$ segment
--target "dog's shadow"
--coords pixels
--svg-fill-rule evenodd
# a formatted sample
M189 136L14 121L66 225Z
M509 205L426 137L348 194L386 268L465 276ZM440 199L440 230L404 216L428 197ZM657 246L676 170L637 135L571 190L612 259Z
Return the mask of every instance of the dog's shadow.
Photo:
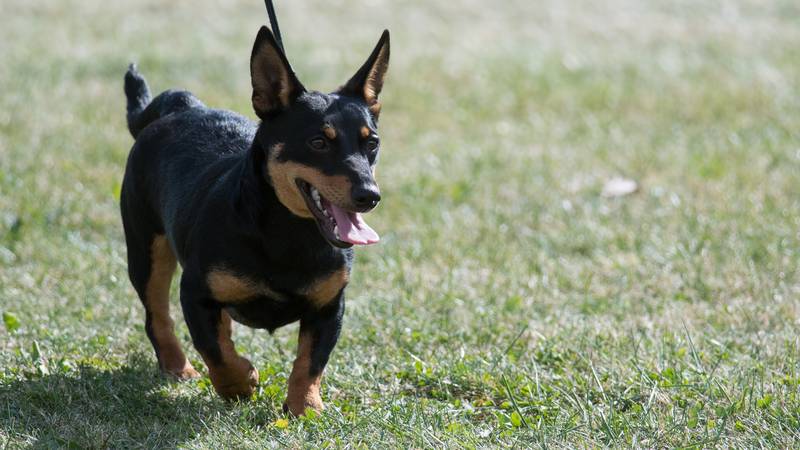
M80 367L78 373L32 376L27 379L0 384L0 430L4 430L10 438L36 447L101 448L113 447L174 448L189 442L209 426L210 415L226 409L225 405L211 395L197 395L196 390L190 393L180 389L179 383L161 376L156 369L142 364L130 364L125 367L103 370L92 367Z

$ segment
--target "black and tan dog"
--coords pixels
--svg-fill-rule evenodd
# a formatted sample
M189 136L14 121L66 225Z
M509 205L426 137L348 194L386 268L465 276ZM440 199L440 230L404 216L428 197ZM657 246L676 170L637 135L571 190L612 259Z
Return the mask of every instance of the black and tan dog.
M166 91L151 101L148 86L132 64L125 77L129 128L136 141L129 156L121 193L121 209L128 251L129 276L146 309L146 332L153 345L161 370L182 379L198 377L175 336L169 310L169 286L178 261L181 265L180 300L193 342L208 367L213 387L224 398L249 398L258 382L258 373L248 360L238 355L231 339L231 319L248 326L270 330L300 320L299 349L289 380L285 409L298 416L308 408L323 409L320 393L321 376L340 332L344 307L344 294L353 260L352 246L376 243L379 237L361 218L381 200L374 173L379 147L377 124L380 107L378 99L389 63L389 36L386 30L368 60L346 84L331 95L304 89L270 31L263 26L257 35L251 56L252 103L260 125L229 111L210 109L186 91Z

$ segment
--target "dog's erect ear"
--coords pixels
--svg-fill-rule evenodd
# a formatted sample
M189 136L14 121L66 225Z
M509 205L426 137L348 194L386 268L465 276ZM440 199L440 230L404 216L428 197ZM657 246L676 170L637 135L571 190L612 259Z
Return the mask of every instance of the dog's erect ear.
M378 43L370 56L365 63L356 73L338 92L341 94L363 98L366 103L375 117L379 116L380 108L380 104L378 101L378 97L383 87L384 79L388 69L390 53L390 41L388 29L384 31Z
M263 25L257 35L252 52L250 65L252 86L252 102L255 112L261 119L265 119L285 109L300 95L305 92L305 88L297 79L285 56L278 46L271 31Z

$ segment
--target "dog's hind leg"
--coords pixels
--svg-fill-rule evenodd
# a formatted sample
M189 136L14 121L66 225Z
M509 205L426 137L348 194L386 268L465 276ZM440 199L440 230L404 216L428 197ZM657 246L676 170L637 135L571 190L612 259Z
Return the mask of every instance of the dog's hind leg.
M174 332L174 323L169 314L169 293L170 285L176 266L176 258L165 236L153 233L146 233L146 237L138 230L133 229L123 209L123 220L128 250L128 261L129 277L145 308L145 330L155 350L160 369L164 372L180 379L196 378L200 376L185 356Z
M146 328L150 339L157 353L160 368L165 372L180 379L196 378L200 376L185 356L174 332L174 323L169 312L169 293L171 281L176 268L176 258L166 239L163 235L156 235L153 239L150 247L151 265L150 275L146 285L144 302L147 313Z

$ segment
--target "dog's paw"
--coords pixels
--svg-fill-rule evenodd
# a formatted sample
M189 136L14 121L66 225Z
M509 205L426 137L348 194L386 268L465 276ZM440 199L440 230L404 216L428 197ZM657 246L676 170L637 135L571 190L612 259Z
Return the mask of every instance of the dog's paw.
M178 358L167 361L159 361L159 369L163 375L174 378L181 381L200 378L202 376L185 357Z
M188 364L183 367L175 369L163 369L163 372L167 375L176 379L180 381L186 381L203 377L191 364Z
M258 372L246 358L240 358L236 363L209 369L209 374L212 382L218 394L223 398L227 400L240 400L249 399L255 391L258 383Z
M324 404L320 396L311 394L303 397L287 398L283 405L283 409L284 413L291 413L294 417L304 416L308 408L316 412L321 412L325 409Z

